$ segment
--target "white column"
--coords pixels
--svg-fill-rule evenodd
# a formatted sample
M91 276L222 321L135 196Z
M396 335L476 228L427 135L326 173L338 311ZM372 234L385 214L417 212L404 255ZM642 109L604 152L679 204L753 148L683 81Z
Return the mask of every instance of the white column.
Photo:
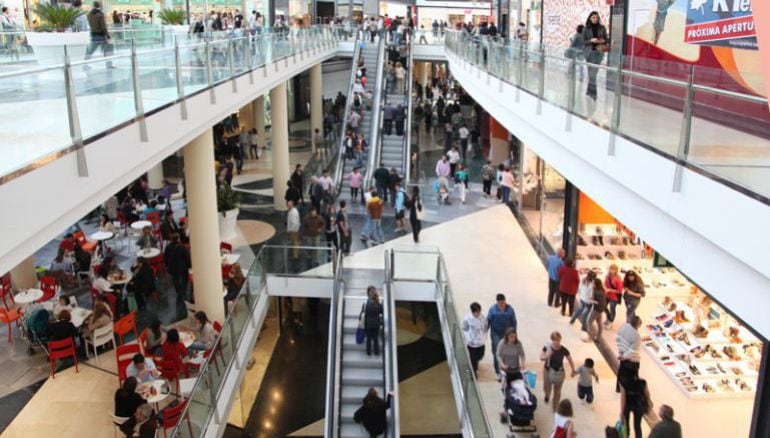
M256 126L258 138L258 146L261 148L266 146L265 130L264 113L264 97L260 95L253 103L254 107L252 112L254 119L254 125Z
M429 86L431 82L432 64L429 62L424 62L420 71L421 75L420 81L423 86Z
M164 173L163 169L163 165L162 161L154 166L147 172L148 180L148 185L151 190L160 190L163 186Z
M310 69L310 90L311 120L311 136L312 152L316 153L316 147L321 145L315 145L313 141L316 128L323 134L323 113L322 80L322 67L320 63Z
M11 270L11 287L15 290L32 288L37 286L37 276L35 268L35 258L34 254L25 259Z
M223 282L221 268L220 243L217 207L217 198L214 167L213 130L209 129L184 147L184 173L186 182L188 214L188 225L190 232L191 259L194 276L194 288L196 308L205 312L210 320L224 322L225 318L223 295Z
M284 195L287 188L287 183L290 174L289 169L289 145L288 141L289 133L286 83L282 82L270 91L271 107L272 166L273 174L274 198L274 208L279 211L285 211L286 207L284 199Z

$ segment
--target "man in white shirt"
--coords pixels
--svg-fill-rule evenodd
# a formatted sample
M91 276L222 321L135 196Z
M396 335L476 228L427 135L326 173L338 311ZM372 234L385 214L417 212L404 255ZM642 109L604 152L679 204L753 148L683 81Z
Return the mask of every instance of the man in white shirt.
M335 188L334 183L330 176L328 171L324 171L322 175L318 180L318 182L323 188L325 193L332 193Z
M641 343L641 337L638 332L638 328L643 324L640 316L634 315L629 320L620 327L616 336L616 342L618 354L619 365L617 375L616 392L620 392L620 386L628 381L638 377L640 356L639 355L639 350Z
M475 302L470 305L471 312L464 317L462 324L462 329L463 335L469 354L474 373L477 374L478 366L478 362L483 358L485 351L486 334L488 330L488 324L487 319L483 314L480 304Z
M299 259L299 252L300 238L299 234L300 226L300 215L293 202L291 201L287 201L287 232L288 232L292 247L292 257L295 261Z
M463 124L458 131L460 142L460 149L462 154L463 160L465 160L466 154L468 147L468 138L470 133L466 125Z
M139 383L148 383L159 377L161 373L157 369L152 359L146 358L141 354L135 354L131 362L126 369L126 375L129 377L135 377Z
M351 113L349 114L347 122L350 129L351 129L355 132L354 133L358 134L359 130L359 123L361 119L361 117L355 110L351 110Z
M455 178L455 173L457 169L457 165L460 161L460 155L455 146L453 146L447 153L448 160L450 165L450 174L453 179Z

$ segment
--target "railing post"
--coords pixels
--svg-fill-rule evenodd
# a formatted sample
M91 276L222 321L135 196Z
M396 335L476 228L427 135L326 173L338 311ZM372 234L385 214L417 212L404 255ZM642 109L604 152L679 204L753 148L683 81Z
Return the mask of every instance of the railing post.
M526 51L525 44L519 40L519 49L518 66L518 70L516 86L516 102L519 102L520 98L520 90L525 82L525 77L524 77L526 70L525 66L526 60Z
M138 122L140 134L140 142L148 142L148 136L145 117L144 115L140 77L137 57L135 40L131 39L131 67L134 98L136 117Z
M210 395L210 400L213 406L213 412L215 417L215 421L218 425L221 421L219 411L217 408L217 391L214 387L213 382L211 376L211 369L209 366L206 371L206 380Z
M229 322L230 332L230 341L232 346L233 354L233 358L236 368L236 370L240 370L241 366L241 362L238 356L237 346L238 340L235 333L234 324L234 318L230 317L232 318L228 318ZM238 299L237 297L233 304L233 309L237 305ZM250 309L246 310L250 313Z
M175 71L176 86L177 90L177 97L180 103L181 120L187 120L188 116L185 94L184 93L184 87L181 66L181 56L178 41L175 35L174 40Z
M613 110L607 155L611 156L615 156L615 147L617 134L620 129L622 98L622 74L623 58L621 54L619 58L615 74L615 93L613 101Z
M228 51L228 61L229 71L233 94L238 92L237 86L237 82L235 77L234 54L234 40L230 39L227 43Z
M542 110L542 101L544 97L545 83L546 70L546 66L545 49L544 44L541 43L540 48L540 67L538 87L538 97L536 109L536 114L541 116Z
M67 108L68 121L71 141L76 148L76 158L79 177L88 177L88 167L84 149L81 129L79 121L79 115L77 107L76 94L72 77L72 69L66 44L64 47L64 71L65 89Z
M572 57L570 61L569 68L569 78L568 89L567 110L565 128L566 131L571 132L572 124L572 114L574 111L575 104L575 100L577 71L577 65L575 57Z
M689 155L693 105L694 103L694 90L693 86L695 69L694 65L690 65L690 69L686 92L683 112L683 116L677 153L677 158L680 162L676 163L673 186L673 192L678 193L681 189L682 176L684 167L681 161L685 161Z
M204 46L205 52L206 67L207 81L208 86L210 90L210 104L216 104L216 95L215 90L213 86L213 79L211 61L210 44L208 39L207 39Z
M252 51L253 49L253 41L254 37L250 36L246 39L247 45L245 52L245 65L246 63L249 79L249 84L252 85L254 84L253 68L254 68L253 55Z

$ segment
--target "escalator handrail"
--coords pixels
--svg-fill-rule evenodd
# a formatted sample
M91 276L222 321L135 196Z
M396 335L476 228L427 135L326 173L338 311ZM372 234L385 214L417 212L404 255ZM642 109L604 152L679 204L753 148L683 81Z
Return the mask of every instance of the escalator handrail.
M338 251L336 268L330 308L331 312L329 324L327 362L326 388L327 392L325 410L326 426L325 437L330 438L336 438L339 434L339 423L340 401L339 393L340 383L340 375L341 345L343 313L341 309L342 301L342 272L343 259L342 252Z
M411 39L407 46L408 55L407 56L407 65L409 69L408 75L409 79L407 86L406 96L407 102L407 109L406 124L404 136L405 144L403 150L403 162L404 182L403 186L407 187L411 180L411 135L412 129L413 103L412 90L414 79L413 75L416 71L413 64L413 56L411 43Z
M382 99L384 75L384 60L385 38L381 37L379 40L377 60L378 59L376 76L375 77L375 91L371 113L372 121L370 129L369 142L369 159L364 180L365 184L364 189L371 187L371 181L374 170L379 163L375 160L379 158L381 122L382 116Z
M396 319L395 297L392 285L392 277L391 273L393 251L385 251L384 255L385 259L385 305L384 320L385 332L383 349L384 367L384 379L385 385L383 397L387 397L387 393L393 393L393 398L387 417L388 425L386 438L396 438L400 436L398 378L397 344L396 339L397 330Z
M339 145L338 151L337 164L334 175L334 185L338 193L341 191L341 184L343 175L345 159L345 150L344 143L346 138L347 126L347 121L352 103L353 95L353 87L356 77L356 73L358 69L358 62L360 55L360 46L357 31L354 41L353 61L349 81L348 92L342 118L342 125L338 141Z

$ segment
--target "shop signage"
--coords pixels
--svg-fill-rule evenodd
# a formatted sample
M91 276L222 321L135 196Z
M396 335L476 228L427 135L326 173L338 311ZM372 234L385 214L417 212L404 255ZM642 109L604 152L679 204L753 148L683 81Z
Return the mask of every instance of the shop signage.
M685 43L715 46L721 46L757 50L757 42L751 6L751 0L688 0L687 20L685 27Z

